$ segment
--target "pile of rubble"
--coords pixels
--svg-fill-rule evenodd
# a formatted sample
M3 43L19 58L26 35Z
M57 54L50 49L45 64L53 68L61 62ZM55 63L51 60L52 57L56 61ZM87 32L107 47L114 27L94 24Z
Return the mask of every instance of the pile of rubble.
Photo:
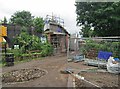
M4 73L2 76L2 82L5 83L9 83L18 82L22 82L32 80L40 77L45 75L46 73L46 71L39 69L22 69L18 70L14 70L10 72Z

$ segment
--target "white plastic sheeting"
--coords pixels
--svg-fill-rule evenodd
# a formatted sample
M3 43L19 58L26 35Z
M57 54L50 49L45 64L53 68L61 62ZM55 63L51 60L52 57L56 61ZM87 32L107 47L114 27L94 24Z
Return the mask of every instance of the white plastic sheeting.
M44 31L48 29L50 29L50 24L49 23L45 23L44 27Z
M100 66L104 68L106 68L106 62L104 61L95 60L89 59L85 59L85 64L92 66L98 67L98 63L99 65Z
M113 73L120 73L120 63L113 64L113 61L115 61L113 57L110 57L108 60L107 64L107 68L108 72Z

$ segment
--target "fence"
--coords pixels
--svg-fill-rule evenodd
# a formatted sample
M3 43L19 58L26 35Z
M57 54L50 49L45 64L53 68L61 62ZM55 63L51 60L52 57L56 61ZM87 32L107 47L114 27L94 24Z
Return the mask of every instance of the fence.
M85 57L92 59L96 59L97 56L99 51L106 51L111 52L113 53L113 57L115 57L120 58L120 37L95 37L93 38L71 38L69 39L69 43L68 54L67 52L68 59L78 55L85 55Z
M68 43L67 54L67 58L70 59L71 59L75 61L75 62L82 61L81 59L83 58L82 52L80 50L83 45L85 42L79 38L75 38L77 37L73 38L70 38ZM71 61L72 60L70 60L70 61Z

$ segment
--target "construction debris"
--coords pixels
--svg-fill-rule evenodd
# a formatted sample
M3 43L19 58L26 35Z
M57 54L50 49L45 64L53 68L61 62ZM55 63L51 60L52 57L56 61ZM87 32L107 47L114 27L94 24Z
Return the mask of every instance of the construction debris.
M46 74L47 73L43 70L37 69L21 69L19 70L14 70L10 72L4 73L2 76L2 82L4 83L8 83L21 82L29 81L40 77Z

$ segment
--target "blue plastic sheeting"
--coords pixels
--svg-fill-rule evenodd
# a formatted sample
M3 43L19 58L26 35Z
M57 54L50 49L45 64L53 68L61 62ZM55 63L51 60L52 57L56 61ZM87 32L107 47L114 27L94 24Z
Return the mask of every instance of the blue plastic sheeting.
M119 58L114 58L114 60L120 62Z
M81 55L77 55L73 57L73 60L76 61L83 61L84 59L85 58Z
M62 32L61 28L58 27L57 30L57 32Z
M112 52L99 51L98 55L98 59L103 59L108 60L111 55L112 57Z
M50 22L47 20L46 19L45 24L48 24Z

